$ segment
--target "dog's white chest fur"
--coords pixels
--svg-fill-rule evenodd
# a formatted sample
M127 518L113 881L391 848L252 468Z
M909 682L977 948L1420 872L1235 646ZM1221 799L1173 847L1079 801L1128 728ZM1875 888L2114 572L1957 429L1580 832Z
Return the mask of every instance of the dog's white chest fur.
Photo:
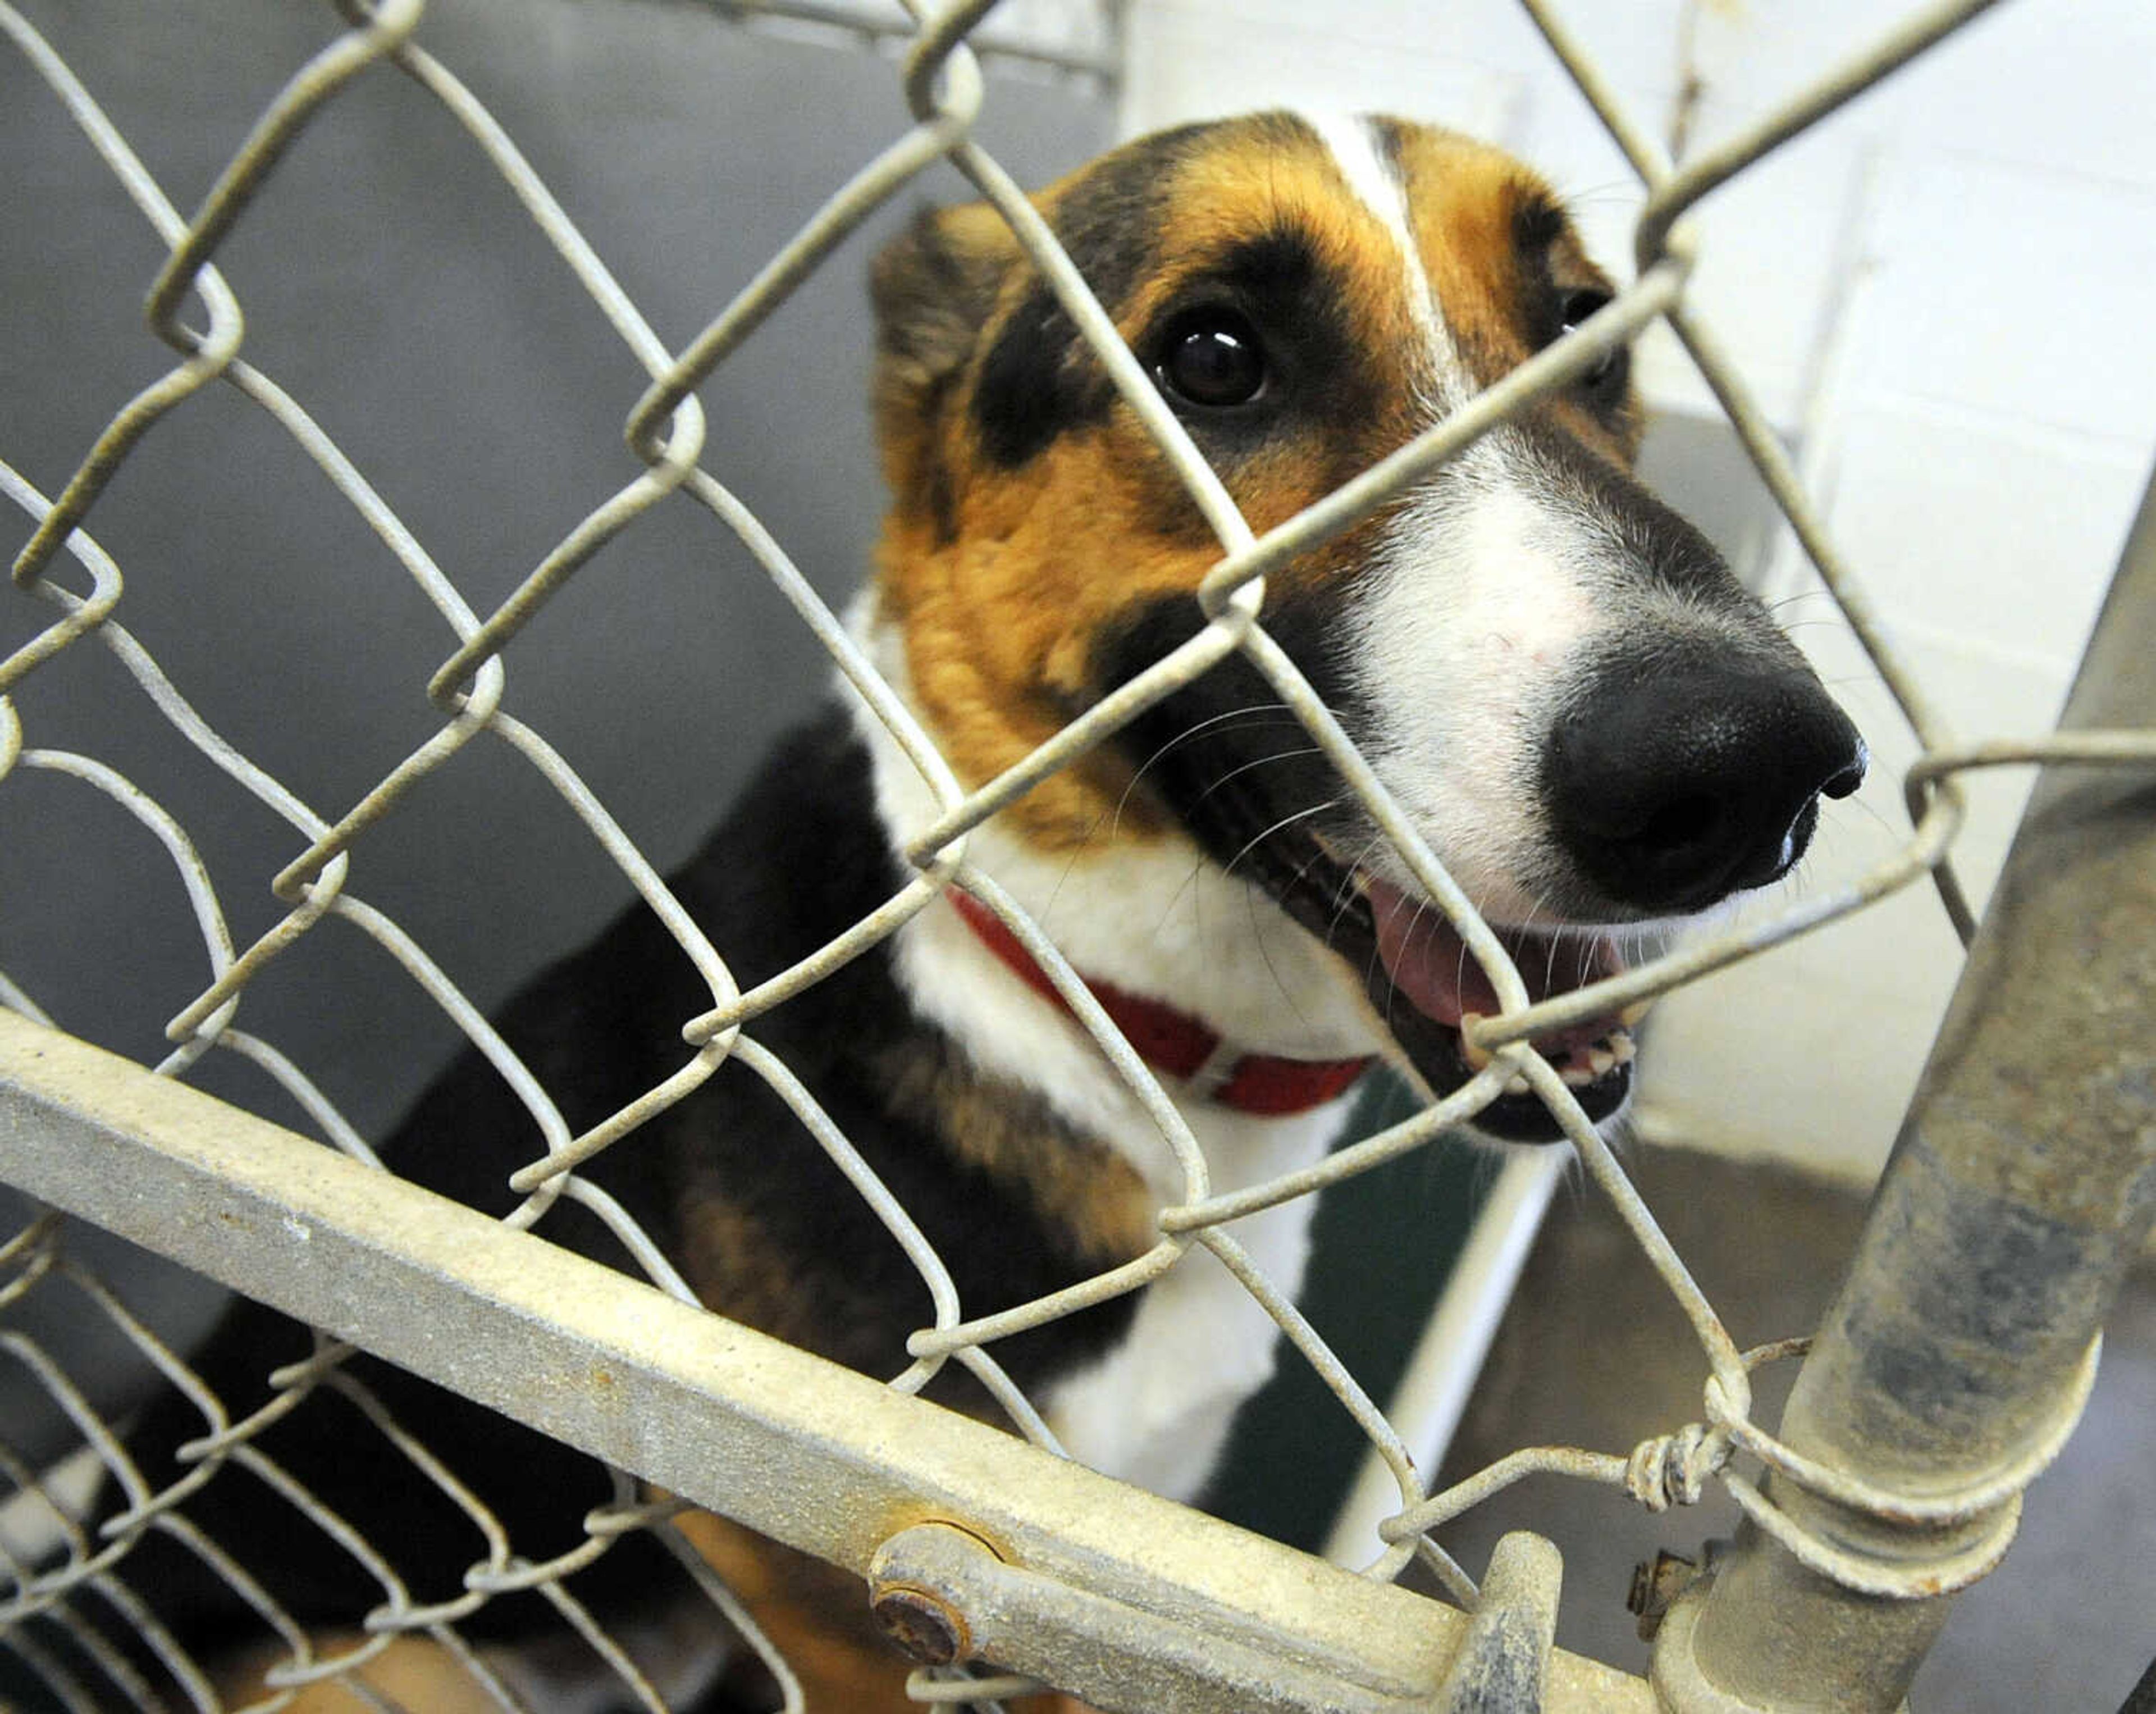
M1194 1244L1169 1274L1144 1293L1126 1338L1102 1359L1056 1384L1043 1402L1049 1422L1071 1454L1094 1468L1171 1497L1193 1499L1216 1464L1236 1408L1270 1376L1277 1352L1277 1329L1260 1305L1211 1252ZM1352 1097L1294 1118L1253 1121L1219 1111L1188 1114L1222 1192L1307 1166L1324 1153ZM1273 1284L1291 1299L1298 1292L1308 1253L1309 1199L1304 1198L1233 1222L1225 1229ZM1269 1133L1264 1139L1220 1135L1229 1130Z
M1277 1331L1267 1313L1214 1254L1195 1243L1169 1273L1142 1291L1128 1331L1106 1356L1056 1382L1036 1403L1069 1452L1089 1466L1174 1498L1192 1498L1217 1460L1235 1408L1262 1383L1273 1368ZM939 902L901 929L895 952L901 981L917 1005L963 1044L983 1068L1036 1089L1067 1119L1107 1140L1139 1171L1158 1208L1183 1202L1187 1190L1178 1157L1151 1116L1074 1022L1037 996ZM1208 1167L1209 1193L1230 1192L1307 1166L1321 1158L1342 1127L1352 1094L1294 1116L1261 1119L1203 1099L1181 1099L1169 1089ZM1311 1200L1302 1198L1234 1222L1226 1228L1271 1283L1291 1300L1299 1289L1307 1254ZM1331 1053L1356 1051L1353 1014L1342 1014L1321 1039ZM1127 896L1122 921L1144 920ZM1298 1016L1291 1026L1300 1033L1312 1021ZM1059 930L1065 913L1048 914Z
M1041 854L989 823L971 835L968 855L1030 910L1080 969L1137 993L1172 993L1250 1051L1323 1058L1371 1053L1376 1038L1366 1001L1322 951L1269 901L1186 850L1124 848L1106 866ZM1195 1243L1169 1272L1142 1291L1127 1332L1106 1355L1052 1383L1035 1402L1070 1454L1093 1468L1173 1497L1191 1498L1216 1463L1235 1408L1265 1380L1276 1361L1279 1331L1261 1306L1213 1253ZM984 946L947 903L937 901L904 926L894 939L895 967L909 998L988 1072L1034 1089L1071 1123L1111 1143L1140 1174L1158 1208L1183 1202L1188 1192L1174 1148L1092 1042ZM1178 1093L1168 1086L1206 1163L1211 1194L1233 1192L1306 1166L1321 1158L1342 1125L1352 1094L1291 1117L1259 1117ZM1311 1199L1302 1197L1226 1228L1271 1283L1291 1300L1299 1289L1307 1255ZM864 714L859 726L873 754L878 806L887 826L902 831L932 821L934 807L914 769L877 721ZM875 624L872 597L854 613L854 625L902 695L908 682L902 648Z

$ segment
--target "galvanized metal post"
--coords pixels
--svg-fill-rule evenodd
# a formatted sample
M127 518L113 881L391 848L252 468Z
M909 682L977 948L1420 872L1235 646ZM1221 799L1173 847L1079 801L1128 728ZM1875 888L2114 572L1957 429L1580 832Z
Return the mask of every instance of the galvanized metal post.
M1687 1595L1659 1639L1655 1678L1666 1706L1687 1713L1810 1710L1868 1714L1898 1708L1959 1587L1979 1575L2011 1531L2021 1481L2076 1402L2080 1366L2156 1215L2156 780L2147 768L2055 767L2038 785L1876 1198L1849 1279L1800 1375L1780 1433L1784 1444L1875 1490L1862 1505L1830 1499L1775 1472L1765 1491L1801 1534L1794 1548L1748 1521L1716 1574ZM2156 486L2151 486L2081 670L2061 729L2156 726Z

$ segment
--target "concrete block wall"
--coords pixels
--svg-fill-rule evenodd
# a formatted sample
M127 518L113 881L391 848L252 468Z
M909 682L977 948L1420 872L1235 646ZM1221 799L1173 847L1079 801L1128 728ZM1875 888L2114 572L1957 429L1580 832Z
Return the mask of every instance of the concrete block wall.
M1830 523L1947 719L1965 736L2030 734L2053 721L2156 448L2156 320L2144 307L2156 258L2156 13L2141 0L2023 0L2000 8L1717 193L1697 212L1704 243L1694 298L1798 452ZM1282 0L1133 0L1125 130L1271 103L1387 109L1491 135L1532 160L1573 203L1599 256L1621 270L1640 195L1632 176L1522 13L1508 0L1369 0L1320 10ZM1655 1017L1640 1117L1647 1131L1738 1153L1779 1154L1850 1178L1868 1178L1885 1156L1958 966L1958 950L1933 900L1922 889L1665 1001ZM1768 111L1908 11L1864 0L1582 0L1568 13L1636 115L1664 135L1687 86L1691 137L1709 141ZM1868 734L1877 761L1866 792L1833 811L1795 886L1822 888L1880 861L1905 835L1899 780L1916 747L1793 546L1763 528L1732 542ZM1979 900L1990 884L2029 784L2023 774L1974 779L1974 815L1959 858ZM1691 445L1713 406L1676 341L1658 331L1640 353L1649 403ZM1723 458L1664 474L1681 504L1687 480L1746 482ZM1718 492L1700 510L1731 510Z

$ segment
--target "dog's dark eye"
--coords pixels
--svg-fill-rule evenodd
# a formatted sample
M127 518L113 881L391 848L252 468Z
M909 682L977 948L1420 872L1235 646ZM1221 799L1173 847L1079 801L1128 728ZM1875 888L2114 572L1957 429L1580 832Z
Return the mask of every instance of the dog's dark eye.
M1264 390L1267 377L1266 363L1258 336L1246 318L1232 311L1217 309L1192 312L1172 323L1154 365L1155 378L1165 393L1178 402L1207 409L1227 409L1250 403Z
M1589 288L1565 292L1559 304L1559 333L1570 332L1612 301L1608 293ZM1625 348L1620 346L1609 351L1580 376L1578 384L1591 391L1605 389L1621 371L1626 361Z
M1565 294L1560 306L1560 317L1563 331L1568 332L1586 321L1611 301L1609 293L1594 290L1579 290Z

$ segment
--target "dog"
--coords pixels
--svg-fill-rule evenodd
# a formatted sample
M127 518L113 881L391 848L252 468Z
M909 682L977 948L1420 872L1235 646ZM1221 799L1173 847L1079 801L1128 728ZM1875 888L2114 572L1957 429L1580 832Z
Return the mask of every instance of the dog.
M1856 788L1865 747L1793 647L1704 539L1631 475L1641 415L1623 348L1267 579L1262 623L1329 705L1419 832L1491 924L1537 997L1620 971L1627 949L1783 877L1806 851L1823 800ZM1384 1061L1435 1096L1471 1075L1463 1021L1499 1008L1487 978L1268 682L1239 653L1173 693L973 833L967 857L1033 915L1158 1071L1224 1191L1312 1165L1337 1138L1363 1070ZM1037 205L1253 528L1290 518L1599 311L1613 294L1548 186L1507 154L1448 131L1392 120L1265 115L1174 129L1122 147L1040 193ZM924 213L875 260L873 409L891 508L853 631L968 786L983 784L1202 627L1195 590L1222 551L1196 505L998 216L980 204ZM880 944L749 1026L850 1137L946 1260L968 1315L1025 1302L1131 1261L1185 1188L1161 1131L994 914L954 887ZM872 1213L762 1080L732 1063L590 1166L715 1310L872 1376L903 1368L907 1335L932 1320L925 1288ZM895 739L860 707L835 707L785 741L672 887L747 986L791 965L892 898L937 800ZM993 1347L1075 1458L1186 1500L1204 1485L1235 1409L1271 1368L1275 1328L1210 1256L1194 1253L1155 1284ZM581 1130L671 1074L706 991L663 927L639 906L515 998L498 1027ZM812 1710L901 1708L905 1664L875 1638L858 1583L701 1515L687 1526L803 1670ZM352 1368L506 1521L527 1558L567 1550L608 1490L580 1457L368 1359ZM469 1526L377 1437L310 1431L312 1401L259 1444L360 1526L425 1593L479 1554ZM533 1154L528 1117L475 1051L428 1090L385 1153L407 1176L485 1210L512 1206L504 1180ZM1537 1041L1592 1120L1618 1115L1634 1074L1630 1029L1609 1016ZM323 1635L350 1631L380 1590L342 1554L276 1569L288 1608ZM228 1398L304 1348L251 1306L229 1318L196 1365ZM220 1542L290 1542L290 1511L261 1484L223 1472L187 1507ZM228 1591L168 1543L159 1587L196 1650L234 1660ZM412 1641L367 1669L412 1707L462 1707L469 1682L433 1643ZM710 1642L679 1648L681 1706L753 1706L753 1668ZM629 1537L576 1583L592 1610L654 1629L637 1590L655 1547ZM1308 1208L1301 1200L1238 1222L1236 1237L1284 1289L1301 1279ZM531 1597L490 1602L465 1629L527 1689L546 1675L518 1628L545 1614ZM1531 1143L1558 1135L1541 1099L1517 1087L1474 1121L1486 1137ZM201 1421L175 1402L135 1436L153 1479ZM564 1202L544 1229L619 1264L597 1224ZM989 1414L954 1365L935 1397ZM613 1706L562 1690L559 1707Z

